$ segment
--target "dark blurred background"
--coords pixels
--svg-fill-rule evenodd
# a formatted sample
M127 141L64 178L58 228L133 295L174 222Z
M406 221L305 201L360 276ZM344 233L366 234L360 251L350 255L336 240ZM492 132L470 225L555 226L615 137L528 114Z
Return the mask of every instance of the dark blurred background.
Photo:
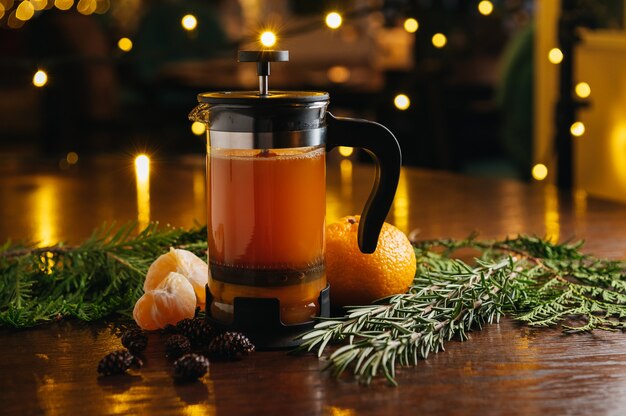
M533 49L535 2L528 0L359 0L344 1L271 0L0 0L0 152L3 160L37 156L55 158L65 170L76 162L77 156L121 152L132 154L142 151L163 156L205 152L202 125L192 125L187 116L196 103L196 93L213 90L254 89L258 86L254 64L236 64L236 50L259 47L259 33L269 29L277 35L276 49L290 49L292 62L273 65L269 88L327 90L331 95L331 110L336 113L367 118L383 123L399 137L407 165L525 179L530 177L533 125ZM621 26L624 4L610 1L604 13L605 26ZM324 20L333 10L343 17L340 27L332 29Z

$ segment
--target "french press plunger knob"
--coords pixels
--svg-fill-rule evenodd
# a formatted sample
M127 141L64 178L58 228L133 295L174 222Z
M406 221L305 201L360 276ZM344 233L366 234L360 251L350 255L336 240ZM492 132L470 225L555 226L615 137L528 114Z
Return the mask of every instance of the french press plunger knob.
M262 50L260 51L239 51L238 56L238 62L257 62L257 70L259 78L259 92L260 96L269 96L269 86L270 62L285 62L289 61L289 51L285 50Z

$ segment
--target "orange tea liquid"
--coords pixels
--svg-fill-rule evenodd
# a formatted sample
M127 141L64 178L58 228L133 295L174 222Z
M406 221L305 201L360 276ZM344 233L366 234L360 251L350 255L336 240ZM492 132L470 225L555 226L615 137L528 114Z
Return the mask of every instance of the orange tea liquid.
M279 298L281 306L281 320L286 324L306 322L319 313L318 296L326 285L324 265L325 179L325 147L261 150L223 149L210 148L208 160L208 237L210 271L209 288L213 297L211 312L214 317L225 322L232 320L234 297Z

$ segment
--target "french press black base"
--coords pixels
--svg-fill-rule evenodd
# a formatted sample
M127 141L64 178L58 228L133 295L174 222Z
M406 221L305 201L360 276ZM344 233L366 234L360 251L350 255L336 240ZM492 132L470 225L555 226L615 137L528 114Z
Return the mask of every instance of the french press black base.
M281 321L280 312L280 301L276 298L265 298L235 297L233 307L233 320L229 324L216 320L211 316L207 306L207 320L215 327L220 330L241 332L249 338L258 350L272 350L297 347L301 342L298 337L313 328L317 321L313 320L303 323L286 325ZM330 302L329 298L330 286L328 285L320 293L318 300L320 307L320 314L316 317L330 317ZM206 306L210 305L213 298L206 284Z

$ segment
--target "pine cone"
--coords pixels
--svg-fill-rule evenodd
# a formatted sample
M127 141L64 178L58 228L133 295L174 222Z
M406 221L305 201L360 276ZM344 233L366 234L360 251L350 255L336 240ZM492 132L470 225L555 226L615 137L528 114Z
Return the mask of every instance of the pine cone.
M124 332L121 338L121 342L123 346L133 353L138 353L142 351L146 348L148 341L147 337L143 331L137 328L132 328Z
M204 356L196 354L186 354L174 362L174 377L183 380L191 381L199 378L206 374L209 368L209 360Z
M191 351L191 344L188 338L183 335L177 334L169 337L165 343L166 357L176 359Z
M255 347L245 335L235 332L225 332L215 337L209 345L208 350L210 356L221 359L230 360L240 359L244 355L248 354L255 351Z
M97 372L103 375L124 374L130 367L140 368L143 364L141 360L133 355L126 349L122 349L108 354L99 361Z
M212 325L205 319L200 317L190 319L184 319L178 322L176 326L177 331L188 338L193 344L205 344L211 341L211 340L216 334L216 332Z

